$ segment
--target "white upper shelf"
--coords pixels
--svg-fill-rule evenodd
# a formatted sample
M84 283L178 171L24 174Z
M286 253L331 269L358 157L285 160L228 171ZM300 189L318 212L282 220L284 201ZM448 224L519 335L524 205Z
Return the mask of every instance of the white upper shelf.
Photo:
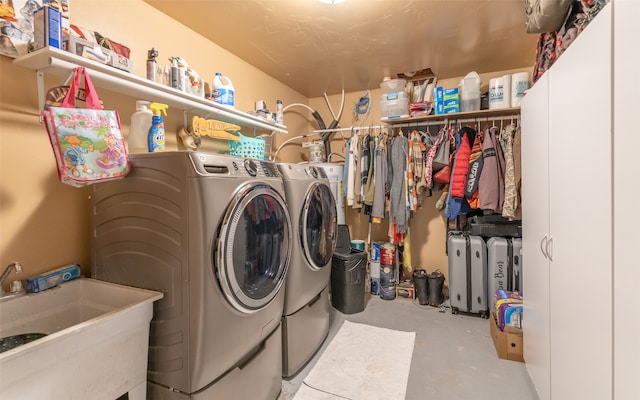
M381 119L383 123L392 125L397 124L408 124L427 121L440 121L449 120L454 121L463 119L466 120L482 119L487 120L496 120L507 119L517 117L520 113L520 107L514 107L512 108L508 108L470 111L446 114L432 114L424 116L409 117L403 118L385 118Z
M211 118L257 130L284 133L288 133L286 127L229 107L178 90L146 79L138 76L59 49L49 47L41 49L18 58L14 59L13 64L40 72L60 76L66 76L77 66L84 66L88 71L94 86L133 97L137 99L153 101L164 103L174 108L193 113L205 118ZM38 82L40 109L44 104L45 95L43 81ZM38 79L43 79L39 73Z

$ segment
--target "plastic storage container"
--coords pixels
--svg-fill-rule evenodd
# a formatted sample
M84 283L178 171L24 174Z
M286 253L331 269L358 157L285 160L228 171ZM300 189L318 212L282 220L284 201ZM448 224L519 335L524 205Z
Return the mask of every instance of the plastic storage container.
M404 91L407 81L404 79L389 79L379 83L383 94L391 92L399 92Z
M362 312L365 307L365 281L367 253L363 251L352 248L350 238L349 230L347 225L338 225L337 240L337 244L332 259L331 282L331 298L332 306L344 314L351 314Z
M481 102L480 86L481 80L479 76L476 72L471 72L461 80L460 87L460 111L462 112L480 110Z
M385 119L402 118L410 117L409 104L407 93L403 91L398 92L390 92L382 95L380 99L380 108L381 118Z

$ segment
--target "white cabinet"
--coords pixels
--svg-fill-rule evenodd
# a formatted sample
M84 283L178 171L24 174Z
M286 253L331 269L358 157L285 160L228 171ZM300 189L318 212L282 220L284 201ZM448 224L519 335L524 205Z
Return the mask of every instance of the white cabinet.
M527 94L521 106L522 136L521 158L522 162L522 196L525 202L522 210L523 228L523 257L527 265L523 275L523 290L526 310L523 322L525 330L524 351L528 370L542 400L548 400L550 396L550 328L549 313L550 309L549 282L550 282L549 263L546 253L549 242L549 113L548 107L549 83L549 72L541 77Z
M640 330L640 266L639 258L640 251L640 232L636 223L639 197L637 160L640 147L640 134L638 130L638 99L640 91L640 54L636 36L627 33L635 29L640 12L640 2L615 0L613 4L615 25L613 44L616 56L613 65L614 90L613 107L614 112L613 123L615 129L613 139L613 216L614 220L613 239L613 257L615 261L613 273L614 347L614 393L617 400L640 399L640 341L638 337Z
M605 8L537 83L522 102L522 152L523 238L523 254L528 268L524 274L523 292L525 297L524 334L524 355L527 367L541 399L613 399L613 265L612 246L613 220L612 214L613 134L612 99L612 10L611 4Z
M550 265L551 393L553 399L606 399L612 397L612 247L611 187L612 160L611 149L612 128L611 107L611 11L609 7L602 11L556 63L549 77L549 187Z

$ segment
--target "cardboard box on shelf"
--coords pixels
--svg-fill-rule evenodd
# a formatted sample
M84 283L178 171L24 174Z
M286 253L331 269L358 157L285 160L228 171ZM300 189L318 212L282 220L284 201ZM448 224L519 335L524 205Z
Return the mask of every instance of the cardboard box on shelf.
M107 64L116 68L129 72L133 72L134 68L134 64L132 60L108 49L103 49L108 52L112 54Z
M103 48L96 43L85 39L75 35L63 35L64 44L63 49L77 55L105 64L108 62L110 55L108 49Z
M505 326L504 332L500 330L497 324L494 311L491 310L489 319L490 327L490 332L498 357L501 359L524 362L523 353L523 330L509 326Z
M36 50L46 47L62 48L62 19L60 11L54 8L46 6L35 11L33 16L34 20L34 38L33 49Z
M125 57L118 54L111 50L101 46L98 44L75 35L64 35L63 38L64 42L63 49L80 56L129 72L133 72L133 61Z
M67 34L71 32L70 25L70 19L69 0L42 0L43 6L48 6L57 9L61 14L61 22L62 30L63 34Z

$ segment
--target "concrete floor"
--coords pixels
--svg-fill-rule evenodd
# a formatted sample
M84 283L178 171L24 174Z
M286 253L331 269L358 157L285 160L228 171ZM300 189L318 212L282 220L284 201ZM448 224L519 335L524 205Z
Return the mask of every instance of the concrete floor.
M427 306L421 306L415 301L405 299L383 300L376 296L367 296L365 310L361 313L345 315L331 307L330 332L322 347L299 374L288 380L283 380L282 391L278 400L291 400L304 379L345 320L372 325L385 328L416 332L416 336L406 396L406 400L442 399L447 400L494 400L498 398L509 398L521 400L539 399L523 363L498 359L489 331L489 320L467 315L452 315L449 308L435 308ZM393 351L393 344L379 351Z

